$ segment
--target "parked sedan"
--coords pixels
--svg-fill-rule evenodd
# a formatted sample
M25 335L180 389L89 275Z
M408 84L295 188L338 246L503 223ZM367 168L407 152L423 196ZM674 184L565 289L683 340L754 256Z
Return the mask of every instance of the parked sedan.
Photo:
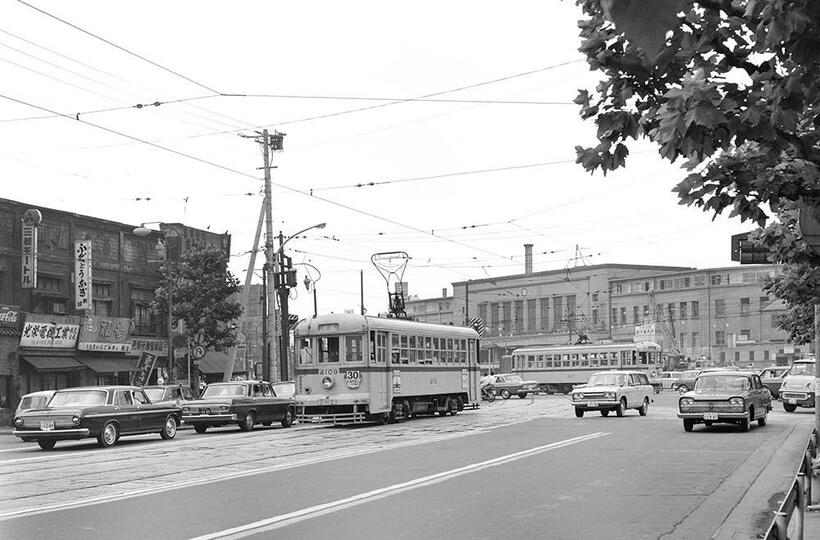
M96 438L101 447L112 447L121 436L151 433L159 433L163 439L172 439L176 434L182 411L180 407L173 405L152 403L140 386L104 386L100 387L82 387L57 390L46 408L34 409L16 415L13 421L16 428L12 434L22 439L36 441L43 450L53 449L57 441L88 438Z
M295 416L295 403L293 397L277 396L270 383L263 381L250 380L208 384L204 390L200 399L186 404L183 408L183 421L194 426L196 433L205 433L208 428L232 424L237 424L242 431L250 431L258 422L267 427L277 420L284 427L291 427Z
M499 374L497 375L490 375L486 382L486 386L488 390L493 391L504 399L508 399L514 394L518 395L522 399L527 397L527 395L538 391L538 386L536 381L524 381L519 375L507 374Z
M662 389L673 389L673 385L681 376L682 372L674 371L666 371L661 373L661 377Z
M697 377L693 391L684 393L679 399L679 411L677 416L683 420L684 431L691 432L695 424L702 423L707 426L717 423L734 423L739 425L743 431L749 431L751 423L756 420L761 427L766 425L768 412L772 409L771 394L763 385L758 375L754 373L738 371L705 372Z
M180 384L174 384L170 385L155 385L142 387L153 403L166 402L174 402L181 405L197 398L189 386Z

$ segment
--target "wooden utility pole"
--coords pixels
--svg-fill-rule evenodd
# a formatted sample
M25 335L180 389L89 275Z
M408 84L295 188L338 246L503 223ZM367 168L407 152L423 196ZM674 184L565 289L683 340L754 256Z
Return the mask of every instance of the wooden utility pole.
M266 280L267 285L265 295L265 301L268 307L267 316L267 330L270 336L267 343L276 343L276 330L275 317L276 309L275 294L271 272L278 270L273 241L272 210L272 201L270 152L271 142L267 128L262 133L262 139L264 171L265 206L266 210L265 219L265 250L267 275ZM270 381L280 380L278 376L277 362L268 355L268 372L263 371L263 379ZM270 350L275 350L275 347L270 347Z

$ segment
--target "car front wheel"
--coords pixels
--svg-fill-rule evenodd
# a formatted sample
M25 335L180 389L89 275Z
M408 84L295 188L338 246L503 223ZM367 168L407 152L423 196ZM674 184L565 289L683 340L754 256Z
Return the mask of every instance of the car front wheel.
M520 392L517 394L519 398L523 399L527 397L527 393L525 392Z
M56 443L56 440L42 439L37 441L40 448L44 450L49 450L53 449Z
M794 404L784 403L783 406L785 411L788 412L793 412L796 410L797 406Z
M200 434L204 434L207 430L208 426L206 425L199 424L195 424L194 427L196 433Z
M255 416L253 412L248 412L243 420L239 425L239 426L242 431L250 431L253 429L255 422Z
M502 390L501 388L500 394L503 399L509 399L511 396L511 394L509 390L505 388L503 388Z
M741 420L740 425L742 431L747 433L750 429L751 425L751 419L753 416L753 409L750 409L747 415Z
M767 421L767 415L764 415L764 416L758 419L757 420L758 426L762 427L766 425Z
M580 418L584 416L584 410L579 408L575 408L575 413L576 417Z
M607 409L602 409L600 412L600 413L603 417L607 417L608 416L610 411Z
M160 434L163 440L169 440L174 438L177 432L177 423L176 419L173 415L169 415L166 419Z
M117 425L112 422L107 422L104 426L97 439L100 447L107 448L113 446L116 442L119 436L118 428Z
M621 399L616 410L616 415L619 417L623 417L625 413L626 409L626 400L625 398L621 398Z
M648 402L648 398L645 398L641 407L638 409L640 416L646 416L647 414L649 404Z
M691 419L684 419L683 422L684 431L689 432L693 431L694 423Z

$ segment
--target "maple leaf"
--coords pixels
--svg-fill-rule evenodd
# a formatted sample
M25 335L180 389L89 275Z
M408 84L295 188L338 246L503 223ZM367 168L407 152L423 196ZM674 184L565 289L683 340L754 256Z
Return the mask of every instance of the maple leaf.
M678 19L677 14L682 8L684 0L601 0L601 5L605 12L607 18L614 23L617 29L625 34L628 39L645 53L649 61L654 63L665 43L666 33L678 26Z

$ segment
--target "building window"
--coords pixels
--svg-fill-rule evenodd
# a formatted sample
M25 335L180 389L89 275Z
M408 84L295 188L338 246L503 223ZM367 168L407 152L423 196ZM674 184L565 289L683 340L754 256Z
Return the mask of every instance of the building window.
M689 288L691 284L691 280L689 277L685 277L684 280L684 286L685 288Z
M749 362L754 362L755 358L755 354L754 351L749 351Z
M514 333L519 335L523 333L524 302L520 300L515 301L514 310Z
M686 319L688 315L688 303L686 302L681 302L679 303L680 315L680 319Z
M682 349L683 348L686 346L686 333L680 333L678 342L679 340L679 345Z
M735 351L734 354L734 360L735 364L738 364L740 361L740 353L739 351Z
M613 325L617 324L617 308L613 308L615 307L611 308L611 322Z
M725 331L716 331L715 334L715 344L718 346L725 346L726 344L726 335Z
M563 310L563 297L553 297L553 315L554 319L552 328L557 331L561 329L561 322Z
M719 361L721 364L725 364L726 360L726 353L723 351L722 350L719 354Z
M52 277L43 276L38 274L38 278L37 289L45 291L61 291L61 279Z
M719 299L715 300L715 314L717 317L724 316L725 314L725 301L722 299Z
M659 322L664 320L664 304L660 303L658 303L656 307L656 309L655 320Z
M504 335L509 335L512 327L512 302L502 302L502 331Z
M674 303L669 303L667 306L668 310L669 319L674 321L675 317L675 307Z
M93 314L96 315L106 317L111 316L112 313L113 299L111 295L111 284L94 282L92 285L92 300Z
M633 323L636 325L640 324L639 323L639 310L638 306L633 306Z
M540 308L540 329L543 331L547 331L549 328L549 298L539 298Z
M599 313L597 308L596 308L592 310L592 319L593 325L597 325L599 321Z
M486 326L489 322L487 318L487 303L483 303L478 305L478 317L483 321Z
M767 362L767 364L770 360L770 351L768 350L764 350L763 352L763 356L764 362Z
M741 339L741 341L749 341L751 338L749 329L742 329L740 333Z
M691 337L691 344L692 348L694 348L698 347L699 336L699 332L692 332Z
M623 325L627 324L627 316L626 307L621 307L620 310L620 320Z
M762 296L760 297L759 298L759 309L762 310L769 305L770 300L768 296Z
M775 314L772 314L770 318L770 326L773 330L774 329L778 328L778 323L779 315Z
M643 321L646 322L648 321L649 317L649 307L648 305L644 305L642 310L643 316Z
M699 317L699 301L693 301L691 302L692 314L692 319L698 319Z
M490 306L490 332L495 335L499 335L501 331L500 323L499 318L499 303L491 303Z
M527 329L528 333L536 333L536 300L534 299L526 300L527 304Z
M711 285L720 285L722 280L722 276L718 274L712 274L714 275L710 275L710 281Z
M132 303L132 318L134 321L135 329L135 334L139 335L154 334L154 324L152 315L148 305L137 303Z
M748 314L750 310L750 298L746 297L747 298L740 298L740 311L741 315Z

